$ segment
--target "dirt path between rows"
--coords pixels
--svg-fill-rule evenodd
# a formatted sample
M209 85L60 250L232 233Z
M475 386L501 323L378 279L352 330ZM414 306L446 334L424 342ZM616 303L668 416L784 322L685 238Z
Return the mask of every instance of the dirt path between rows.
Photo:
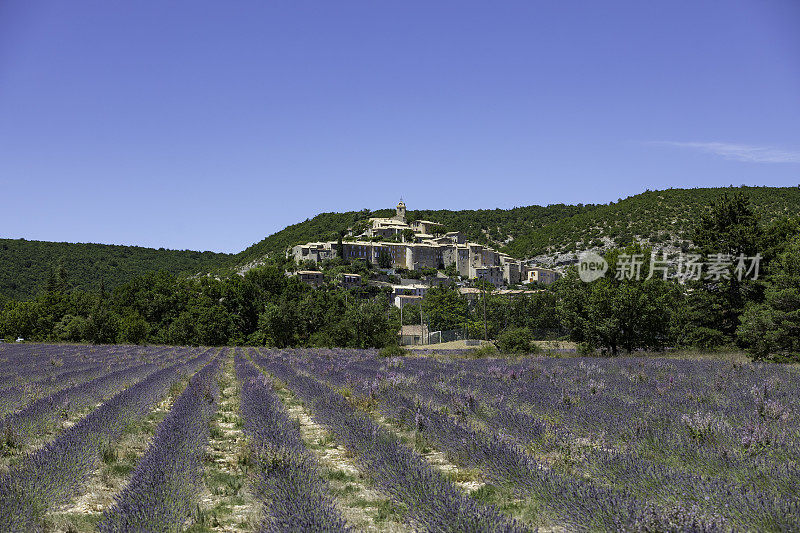
M261 513L261 505L255 499L249 489L250 454L248 441L242 430L242 422L240 412L240 388L234 372L233 355L226 355L225 363L219 381L221 397L219 407L211 423L211 435L206 447L206 453L204 469L205 490L201 495L199 506L200 510L197 522L186 531L194 533L213 531L222 531L236 533L255 530L260 521Z
M276 387L276 391L286 407L290 418L297 423L306 446L316 459L323 475L330 487L336 505L349 524L358 530L372 532L378 531L395 533L413 531L405 517L405 509L396 503L386 494L370 486L369 481L348 450L336 442L332 434L323 426L315 422L303 403L284 387Z

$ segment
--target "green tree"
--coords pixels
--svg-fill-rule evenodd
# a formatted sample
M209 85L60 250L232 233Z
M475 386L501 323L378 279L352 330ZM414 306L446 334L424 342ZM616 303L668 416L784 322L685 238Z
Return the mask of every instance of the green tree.
M265 309L259 316L259 320L258 325L264 336L265 343L270 346L281 348L297 345L299 340L298 329L300 318L299 311L296 304L290 300L283 299L278 303L274 303L270 302L266 304Z
M207 346L222 346L227 345L233 330L233 321L231 316L223 306L217 305L202 307L197 310L196 329L198 343Z
M573 268L558 286L560 301L558 307L560 316L569 329L573 340L586 343L589 347L597 347L616 356L622 348L628 352L638 349L659 349L671 343L676 303L680 298L680 288L671 282L654 277L650 279L616 279L622 253L629 257L640 255L642 260L641 271L645 277L649 270L650 250L635 245L622 250L615 250L605 256L610 266L604 277L588 283L581 281Z
M147 337L149 328L148 324L141 315L133 313L121 318L119 325L119 340L124 343L139 344L143 342Z
M737 330L737 336L741 343L748 348L754 359L761 360L787 361L800 362L800 238L795 238L778 258L774 273L766 290L764 303L750 303L740 318L740 324Z
M96 344L110 344L116 342L118 336L119 324L119 317L114 313L102 302L98 301L90 315L88 321L86 328L86 335L87 339Z
M508 318L507 322L509 327L526 327L535 338L540 340L561 337L566 331L559 320L557 309L558 298L555 290L541 290L530 295L516 296L509 299L507 309Z
M34 338L38 332L38 327L40 311L38 305L34 302L14 302L7 304L0 318L0 336L4 338L15 338L20 337L28 339Z
M70 342L79 342L87 339L88 320L81 316L65 315L61 319L55 326L53 332L53 336L54 340Z
M184 311L173 320L168 326L163 335L168 344L179 345L196 345L196 335L194 327L195 319L190 312Z
M377 298L361 301L349 308L344 319L353 326L354 337L349 345L356 348L381 347L396 343L396 332L400 326L392 321L388 312L389 304L386 298L381 297Z
M522 327L520 328L512 328L503 332L498 336L497 343L498 350L503 353L533 353L539 351L538 347L533 342L533 335L529 329Z
M63 264L59 263L55 270L55 289L60 292L67 292L70 288L68 280L68 275L66 270Z
M392 258L389 252L385 249L381 249L378 256L378 264L379 268L386 269L390 269L392 266Z
M762 285L750 279L740 279L732 272L728 278L715 279L705 276L700 280L692 280L688 284L686 323L680 339L685 343L706 349L732 342L747 302L761 300ZM719 254L729 257L733 262L740 256L753 257L758 254L764 241L764 234L760 224L760 218L755 212L748 198L739 192L730 195L726 193L703 214L692 235L692 239L703 260L708 261Z
M342 262L346 263L348 261L345 257L344 252L343 239L345 235L345 230L341 230L338 234L337 239L337 243L336 248L337 252L337 256Z
M420 325L420 312L421 306L417 303L408 303L403 305L402 312L402 317L403 325Z
M430 330L432 331L460 329L463 325L468 315L467 303L454 288L446 287L441 286L429 289L422 301L421 308Z

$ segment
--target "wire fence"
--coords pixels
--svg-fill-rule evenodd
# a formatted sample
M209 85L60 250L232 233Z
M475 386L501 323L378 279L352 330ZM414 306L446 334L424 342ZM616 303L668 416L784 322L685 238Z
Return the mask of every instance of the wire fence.
M468 332L462 328L457 330L449 330L429 332L425 331L423 335L415 334L406 334L400 335L400 345L420 345L437 344L455 341L466 340L470 339Z
M458 329L456 330L432 331L428 336L428 344L435 344L463 340L467 340L470 338L466 329Z

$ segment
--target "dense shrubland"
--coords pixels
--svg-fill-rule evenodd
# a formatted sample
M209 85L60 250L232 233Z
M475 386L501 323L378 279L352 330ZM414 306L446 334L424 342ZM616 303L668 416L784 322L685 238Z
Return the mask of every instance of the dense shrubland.
M282 266L270 265L251 270L243 276L234 274L224 277L181 278L165 272L148 273L110 291L53 290L43 292L34 300L8 303L0 315L0 337L14 338L20 336L28 340L109 343L122 342L185 345L268 344L278 346L311 345L332 345L358 347L381 346L388 343L392 337L388 298L379 292L362 289L345 290L332 284L327 289L315 290L291 277L285 276Z

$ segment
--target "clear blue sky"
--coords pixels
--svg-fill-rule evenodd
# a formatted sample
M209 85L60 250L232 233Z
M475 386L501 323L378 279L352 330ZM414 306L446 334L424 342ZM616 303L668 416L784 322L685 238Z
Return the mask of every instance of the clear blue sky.
M287 225L325 211L391 207L402 196L410 208L489 208L552 203L604 203L651 188L747 185L793 186L800 183L800 4L797 0L709 1L523 1L517 2L423 1L215 1L1 0L0 11L0 237L108 243L236 252Z

